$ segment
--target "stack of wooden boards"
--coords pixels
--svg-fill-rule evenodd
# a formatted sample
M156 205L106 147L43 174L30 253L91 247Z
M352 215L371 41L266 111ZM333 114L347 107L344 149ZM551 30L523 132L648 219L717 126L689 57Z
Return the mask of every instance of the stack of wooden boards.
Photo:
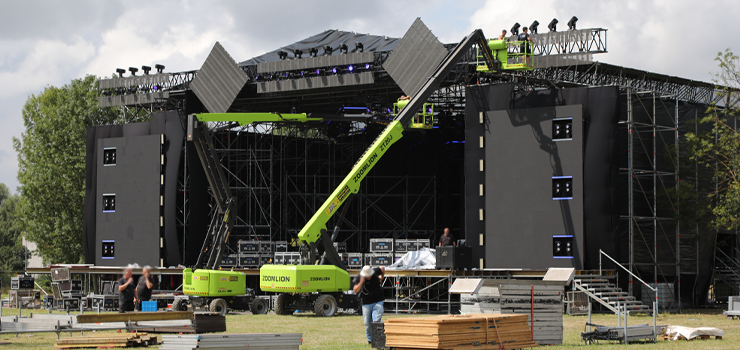
M92 348L131 347L146 347L157 344L157 337L148 335L147 333L105 333L88 336L84 336L64 338L58 339L53 346L60 349L87 348Z
M500 280L486 279L476 294L461 294L461 314L477 313L494 314L498 313L507 314L526 314L531 318L532 312L534 315L534 340L542 345L562 344L563 336L563 302L564 288L562 284L548 283L541 281Z
M386 347L402 350L413 349L499 349L502 345L507 349L515 349L537 347L537 343L531 340L531 334L526 315L498 314L475 314L473 315L449 315L430 317L421 317L389 319L385 321Z
M153 333L191 333L195 334L202 333L207 333L226 332L226 321L225 316L211 312L207 312L203 313L193 313L193 323L179 327L174 324L168 324L168 322L162 321L158 327L146 328L141 328L138 330Z
M184 350L201 349L205 348L210 349L229 349L244 348L264 350L298 350L302 342L302 333L285 333L283 334L208 334L186 335L163 335L160 350Z

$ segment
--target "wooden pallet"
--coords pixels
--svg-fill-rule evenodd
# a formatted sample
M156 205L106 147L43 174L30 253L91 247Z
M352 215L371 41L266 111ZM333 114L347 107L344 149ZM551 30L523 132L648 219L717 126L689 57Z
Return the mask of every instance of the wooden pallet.
M104 333L95 335L63 338L59 339L55 342L54 347L61 349L88 348L103 348L126 347L146 347L157 344L158 340L156 336L152 336L146 333Z
M391 319L385 321L386 346L391 348L406 349L497 349L502 345L509 349L515 349L538 346L536 343L532 342L532 335L527 321L528 315L490 314L475 314L463 316L452 316L448 315L432 317Z

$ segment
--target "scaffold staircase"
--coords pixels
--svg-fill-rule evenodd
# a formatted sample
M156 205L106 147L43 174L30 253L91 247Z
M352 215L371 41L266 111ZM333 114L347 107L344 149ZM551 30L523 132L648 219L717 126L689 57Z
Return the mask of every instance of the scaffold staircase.
M582 291L597 302L611 311L617 314L617 306L625 307L630 314L641 313L652 313L650 306L644 304L633 296L629 295L607 279L599 278L593 278L591 279L575 279L573 283L574 290Z
M715 266L714 275L715 283L720 281L730 286L731 290L735 292L740 291L740 260L730 256L718 247L716 250L719 253L715 254Z

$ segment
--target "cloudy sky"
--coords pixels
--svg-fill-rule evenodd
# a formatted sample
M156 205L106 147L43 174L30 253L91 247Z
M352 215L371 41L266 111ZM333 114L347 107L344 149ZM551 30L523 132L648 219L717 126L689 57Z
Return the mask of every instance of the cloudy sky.
M74 0L68 1L0 0L3 9L0 13L0 167L0 181L15 189L19 184L17 180L17 156L12 147L12 137L19 137L24 130L21 109L28 96L40 93L46 86L60 86L85 75L109 76L119 67L164 64L169 72L199 69L215 41L219 41L238 62L329 29L334 29L401 37L416 17L421 17L428 27L445 43L457 42L474 29L481 28L491 38L516 22L527 25L537 18L543 28L554 16L561 21L560 29L573 14L579 17L578 28L608 28L608 53L596 57L598 61L709 82L716 65L713 60L718 52L728 48L740 50L740 38L732 34L740 16L740 2L731 0L692 1L682 0L613 0L445 1L429 0L323 1L246 1L92 1Z

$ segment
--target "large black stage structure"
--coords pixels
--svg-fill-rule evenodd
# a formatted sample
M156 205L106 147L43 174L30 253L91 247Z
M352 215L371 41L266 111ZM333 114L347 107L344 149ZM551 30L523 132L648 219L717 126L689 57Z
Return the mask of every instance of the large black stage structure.
M538 39L551 44L536 48L542 58L533 71L485 74L476 71L476 52L472 49L429 100L434 106L436 124L432 130L406 130L405 135L368 175L342 223L329 222L342 228L339 240L347 243L348 251L366 252L371 238L427 238L435 242L445 226L473 248L476 268L515 267L537 269L563 265L583 269L598 269L598 249L606 251L645 280L672 286L675 299L690 305L703 304L713 276L716 233L679 225L675 217L679 162L688 162L677 150L680 137L720 95L712 84L593 62L590 54L606 52L606 29L586 29ZM183 141L185 116L205 112L256 112L361 114L345 122L261 123L244 126L223 122L210 125L224 171L237 202L236 225L230 239L234 253L240 239L291 241L389 121L381 115L405 92L384 67L400 39L332 30L237 64L218 43L200 71L100 80L100 105L152 110L151 121L137 126L91 128L88 132L88 169L84 237L87 263L97 262L104 233L96 200L102 195L95 167L103 160L103 138L161 134L167 140L163 167L161 225L152 231L160 236L161 266L192 265L196 259L215 208L199 160L189 143ZM553 115L572 118L582 125L570 146L550 140ZM548 189L560 177L572 177L580 194L568 202L554 201ZM570 259L552 259L553 236L571 236L578 255ZM620 287L639 295L627 276L620 276ZM528 260L522 250L528 243L540 256ZM530 182L547 193L540 194L517 187ZM550 220L531 219L534 205ZM134 252L112 265L137 261ZM496 151L523 151L498 159ZM313 58L310 50L330 46L334 51L321 50ZM510 198L513 203L498 203L499 198ZM563 106L578 109L576 116ZM544 164L534 163L544 154ZM512 184L496 183L504 178Z

